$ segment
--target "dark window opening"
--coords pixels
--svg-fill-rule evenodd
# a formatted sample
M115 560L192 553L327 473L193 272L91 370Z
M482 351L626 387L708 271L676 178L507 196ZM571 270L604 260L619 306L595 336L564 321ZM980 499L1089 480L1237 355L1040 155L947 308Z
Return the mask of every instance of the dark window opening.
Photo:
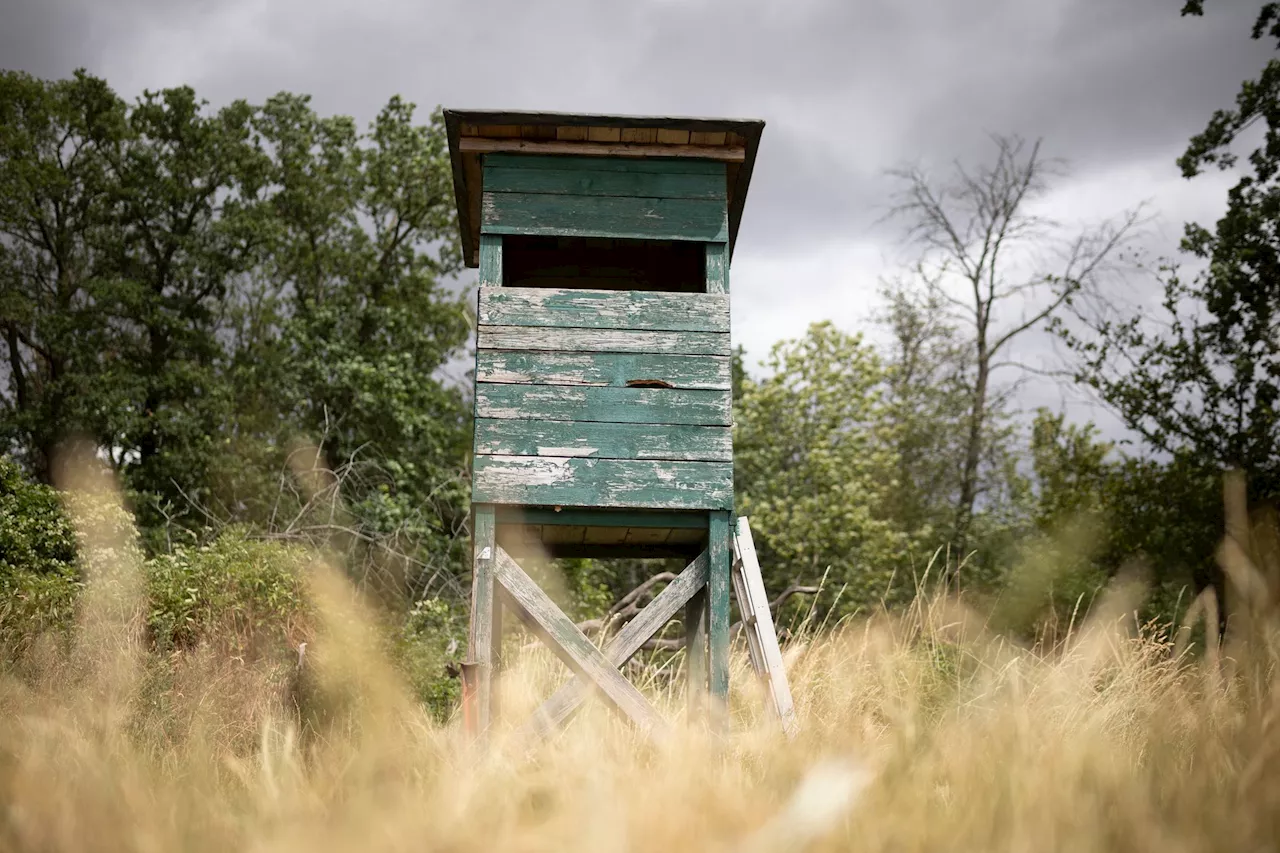
M507 236L503 240L503 285L510 287L530 287L683 292L704 292L706 245L699 242L629 240L606 238Z

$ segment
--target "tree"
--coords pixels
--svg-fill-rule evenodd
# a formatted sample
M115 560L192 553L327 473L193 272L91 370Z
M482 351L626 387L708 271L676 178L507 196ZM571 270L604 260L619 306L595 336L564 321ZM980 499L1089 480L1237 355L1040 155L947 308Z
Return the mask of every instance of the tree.
M848 602L872 606L893 589L894 569L901 566L908 542L884 514L884 498L893 487L897 459L884 435L883 368L874 351L858 337L841 333L828 322L812 325L803 339L777 343L766 363L770 375L760 380L744 379L735 428L735 474L740 513L750 517L769 586L778 590L794 584L813 584L830 568L834 579L849 583ZM910 585L906 571L898 579L904 588Z
M255 141L273 157L262 192L259 227L268 235L265 253L237 315L234 383L240 388L235 435L283 452L299 434L318 441L323 457L335 466L359 459L372 462L346 481L343 497L363 536L408 535L402 549L426 560L420 579L461 562L460 535L468 512L464 466L469 443L469 413L461 388L441 381L440 372L468 339L469 325L462 297L443 288L439 280L459 268L449 161L440 115L425 125L414 124L414 106L394 97L363 135L347 117L321 118L312 110L306 97L282 94L270 99L254 120ZM227 488L220 503L227 512L260 490ZM254 473L240 470L226 480L243 482Z
M2 334L4 387L0 394L0 448L23 461L44 484L51 481L55 448L72 433L84 432L101 441L109 438L100 413L110 410L122 377L110 368L109 329L101 309L112 274L103 244L110 217L110 169L103 150L118 144L126 134L125 105L102 81L79 72L70 80L46 82L19 72L0 72L0 330Z
M1165 322L1158 324L1143 316L1120 318L1096 314L1082 316L1090 336L1062 332L1082 359L1080 378L1094 388L1152 448L1169 453L1187 453L1218 469L1241 468L1268 494L1280 487L1280 448L1275 439L1280 430L1280 277L1280 237L1274 225L1280 217L1280 60L1271 59L1258 78L1244 83L1234 110L1217 110L1204 131L1193 138L1178 163L1185 178L1192 179L1211 164L1228 171L1240 162L1232 147L1243 132L1258 124L1266 125L1262 142L1247 158L1250 168L1228 193L1227 210L1212 231L1194 222L1187 225L1180 249L1206 265L1203 271L1186 280L1171 263L1160 269ZM1280 47L1280 5L1266 3L1253 26L1253 39L1269 33ZM1201 2L1188 2L1182 14L1202 15Z
M1033 204L1046 194L1057 165L1042 157L1040 142L1030 145L1015 137L996 136L994 162L972 170L957 164L950 179L936 180L919 167L902 168L893 173L904 186L892 214L907 222L907 238L924 252L917 266L922 289L968 331L967 422L953 528L954 542L962 553L967 547L975 509L982 495L982 472L992 408L1000 405L1002 395L993 375L1004 368L1020 366L1009 353L1016 339L1043 325L1083 289L1091 287L1106 270L1109 262L1137 223L1137 212L1073 234L1033 210Z
M1174 531L1193 561L1192 572L1198 588L1213 583L1221 597L1228 590L1211 556L1223 533L1220 478L1231 469L1245 473L1250 500L1256 504L1280 499L1280 413L1280 238L1274 225L1280 217L1280 60L1272 59L1256 79L1244 82L1233 109L1215 111L1204 131L1192 138L1177 165L1189 180L1211 165L1228 171L1241 164L1234 146L1248 129L1263 125L1262 141L1247 157L1248 166L1228 193L1227 210L1212 230L1195 223L1187 224L1180 249L1203 268L1187 277L1171 262L1162 262L1155 276L1161 288L1160 312L1125 315L1107 302L1076 312L1080 328L1059 327L1059 332L1078 357L1077 379L1095 390L1151 450L1172 461L1163 465L1168 485L1153 511L1165 517L1138 537L1145 550L1168 550L1167 532ZM1255 22L1251 36L1280 38L1280 5L1265 3ZM1183 15L1202 15L1201 1L1185 5Z

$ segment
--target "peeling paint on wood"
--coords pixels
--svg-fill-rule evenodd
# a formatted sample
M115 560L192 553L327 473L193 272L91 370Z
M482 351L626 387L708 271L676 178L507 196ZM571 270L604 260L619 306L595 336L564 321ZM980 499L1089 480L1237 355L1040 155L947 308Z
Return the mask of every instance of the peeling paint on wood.
M562 288L499 288L481 287L479 294L479 321L480 325L543 326L567 328L626 329L717 332L727 333L731 330L728 295L713 293L686 293L592 290Z
M707 294L716 294L725 295L726 299L729 288L729 273L727 245L723 243L708 243L706 250L706 288Z
M580 352L665 353L671 354L731 356L730 337L728 333L657 331L601 329L556 329L514 326L481 326L478 330L478 349L492 349Z
M692 356L661 354L563 353L478 350L476 357L476 381L483 383L632 387L645 382L661 388L729 390L731 386L731 365L728 356Z
M480 418L538 419L616 423L675 424L731 426L731 396L728 391L693 389L669 389L587 386L551 386L483 383L476 386L476 416Z
M562 422L526 419L496 419L480 418L475 424L475 453L492 455L586 457L621 459L638 459L729 462L732 458L732 433L730 427L716 426Z
M726 509L732 506L733 490L732 464L711 462L622 460L479 455L474 458L473 500L491 503L564 506L675 509Z

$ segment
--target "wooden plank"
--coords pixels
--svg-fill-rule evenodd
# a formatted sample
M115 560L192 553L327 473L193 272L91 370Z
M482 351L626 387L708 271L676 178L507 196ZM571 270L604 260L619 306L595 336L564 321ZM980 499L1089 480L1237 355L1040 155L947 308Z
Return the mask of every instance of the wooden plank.
M550 545L579 544L583 542L587 528L583 526L553 525L544 525L543 530L543 542Z
M558 139L554 141L519 139L493 139L478 137L461 137L457 147L460 152L491 153L499 152L512 153L531 153L551 155L580 155L584 156L645 158L664 157L694 158L727 162L744 162L746 158L746 148L745 144L728 145L720 147L667 144L659 146L639 143L599 143Z
M624 544L633 545L658 545L666 543L671 531L661 528L643 527L629 527L625 529Z
M493 568L496 545L493 506L477 502L474 507L472 541L473 563L471 612L468 640L468 663L474 667L475 675L474 713L465 715L474 727L471 735L480 740L484 739L491 720L491 687L494 658L493 623L495 605Z
M732 428L725 426L666 425L551 421L529 419L477 418L474 430L474 451L483 455L569 457L605 459L636 459L732 462Z
M707 527L708 521L706 512L619 511L619 510L569 508L555 509L535 507L498 506L495 510L498 524L516 524L531 523L540 524L547 528L560 525L576 526L637 527L657 527L691 531L692 541L699 541Z
M670 583L636 616L605 644L603 652L612 666L623 667L649 638L670 621L691 598L704 588L707 581L707 556L704 552L692 562ZM530 731L544 736L568 719L585 698L586 684L579 678L563 686L539 707L531 721Z
M660 127L657 131L657 143L661 145L685 145L690 143L690 131L686 129L682 129L664 128Z
M666 724L645 697L619 673L617 668L582 632L505 552L498 548L495 563L495 577L514 605L513 609L533 632L534 630L577 676L600 690L614 707L626 715L645 733L653 735L665 734Z
M560 386L481 383L475 386L475 413L477 418L535 419L613 423L675 424L718 426L731 426L731 394L723 390L593 386Z
M535 169L486 166L483 181L484 191L499 193L524 193L579 196L614 196L724 200L727 196L727 185L722 163L721 174L639 171L567 169Z
M477 128L477 135L493 138L519 138L522 134L520 125L512 124L491 124L489 125L482 125Z
M729 288L729 271L727 255L727 245L723 243L708 243L706 247L706 288L707 294L718 294L727 295Z
M577 352L664 353L673 354L730 356L730 334L715 332L690 332L602 329L555 329L540 327L500 326L482 326L477 329L477 349L523 350Z
M497 235L481 234L479 249L479 274L478 278L482 295L486 291L501 290L503 282L503 238Z
M715 132L703 131L691 131L690 136L690 144L697 145L706 145L717 146L724 145L726 141L726 132L722 131Z
M472 488L473 500L489 503L583 507L612 507L642 509L729 509L733 504L733 471L731 463L557 458L477 455L474 459Z
M651 144L656 142L656 128L622 128L620 141L626 143L647 143Z
M751 623L749 630L756 640L755 646L761 659L758 669L766 679L777 715L785 734L793 738L799 729L784 663L781 654L755 547L747 517L737 518L735 541L737 575L743 588L738 604L744 620Z
M696 331L728 333L730 329L730 309L728 297L722 294L600 290L565 288L498 288L482 286L479 291L479 323L483 325L538 326L565 328L627 329L663 331Z
M570 353L535 351L486 350L476 351L476 381L482 383L608 387L653 386L695 390L728 390L731 386L731 360L727 357L637 353Z
M556 128L556 139L563 141L583 141L587 139L589 128L585 127L575 127L564 126Z
M612 526L608 527L588 527L584 534L583 544L596 545L622 545L625 541L627 528Z
M588 128L588 133L587 137L590 142L616 143L620 141L620 133L621 129L617 127L597 127L593 126Z
M717 726L725 726L729 685L730 607L730 578L732 555L732 532L730 524L730 513L726 511L712 511L709 518L708 548L709 566L708 593L709 622L708 629L709 664L709 689L712 700L712 711L718 718Z
M603 196L565 196L536 193L486 192L482 196L482 233L521 235L606 237L632 239L663 239L708 242L728 240L727 206L724 200L680 198L654 198Z
M729 166L722 162L708 160L657 158L648 159L626 158L609 158L565 155L547 156L531 154L493 153L485 156L486 169L516 169L527 172L536 170L597 172L608 171L647 175L697 175L723 178Z
M705 586L693 596L686 605L684 619L686 650L688 719L691 724L695 724L701 720L705 713L708 685L707 662L707 622L708 612Z

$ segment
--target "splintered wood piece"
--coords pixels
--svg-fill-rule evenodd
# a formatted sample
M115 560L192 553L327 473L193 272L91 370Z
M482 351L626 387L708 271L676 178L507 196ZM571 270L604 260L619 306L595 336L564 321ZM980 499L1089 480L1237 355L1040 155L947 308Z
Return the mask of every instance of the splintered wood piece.
M704 588L707 580L708 557L704 551L672 581L636 616L605 644L603 653L612 667L621 667L688 602ZM570 717L585 698L588 684L580 677L563 686L539 707L529 725L530 732L545 737Z
M498 546L495 563L495 578L501 585L514 611L530 629L542 639L580 679L590 682L601 691L612 705L632 720L641 730L650 735L663 735L666 730L666 723L639 690L622 676L614 665L553 602L504 550Z
M748 633L753 639L752 657L758 674L767 680L775 711L787 736L794 737L798 727L788 680L781 654L752 536L746 516L737 520L734 544L736 555L734 575L736 583L740 585L739 606L745 622L750 614Z

